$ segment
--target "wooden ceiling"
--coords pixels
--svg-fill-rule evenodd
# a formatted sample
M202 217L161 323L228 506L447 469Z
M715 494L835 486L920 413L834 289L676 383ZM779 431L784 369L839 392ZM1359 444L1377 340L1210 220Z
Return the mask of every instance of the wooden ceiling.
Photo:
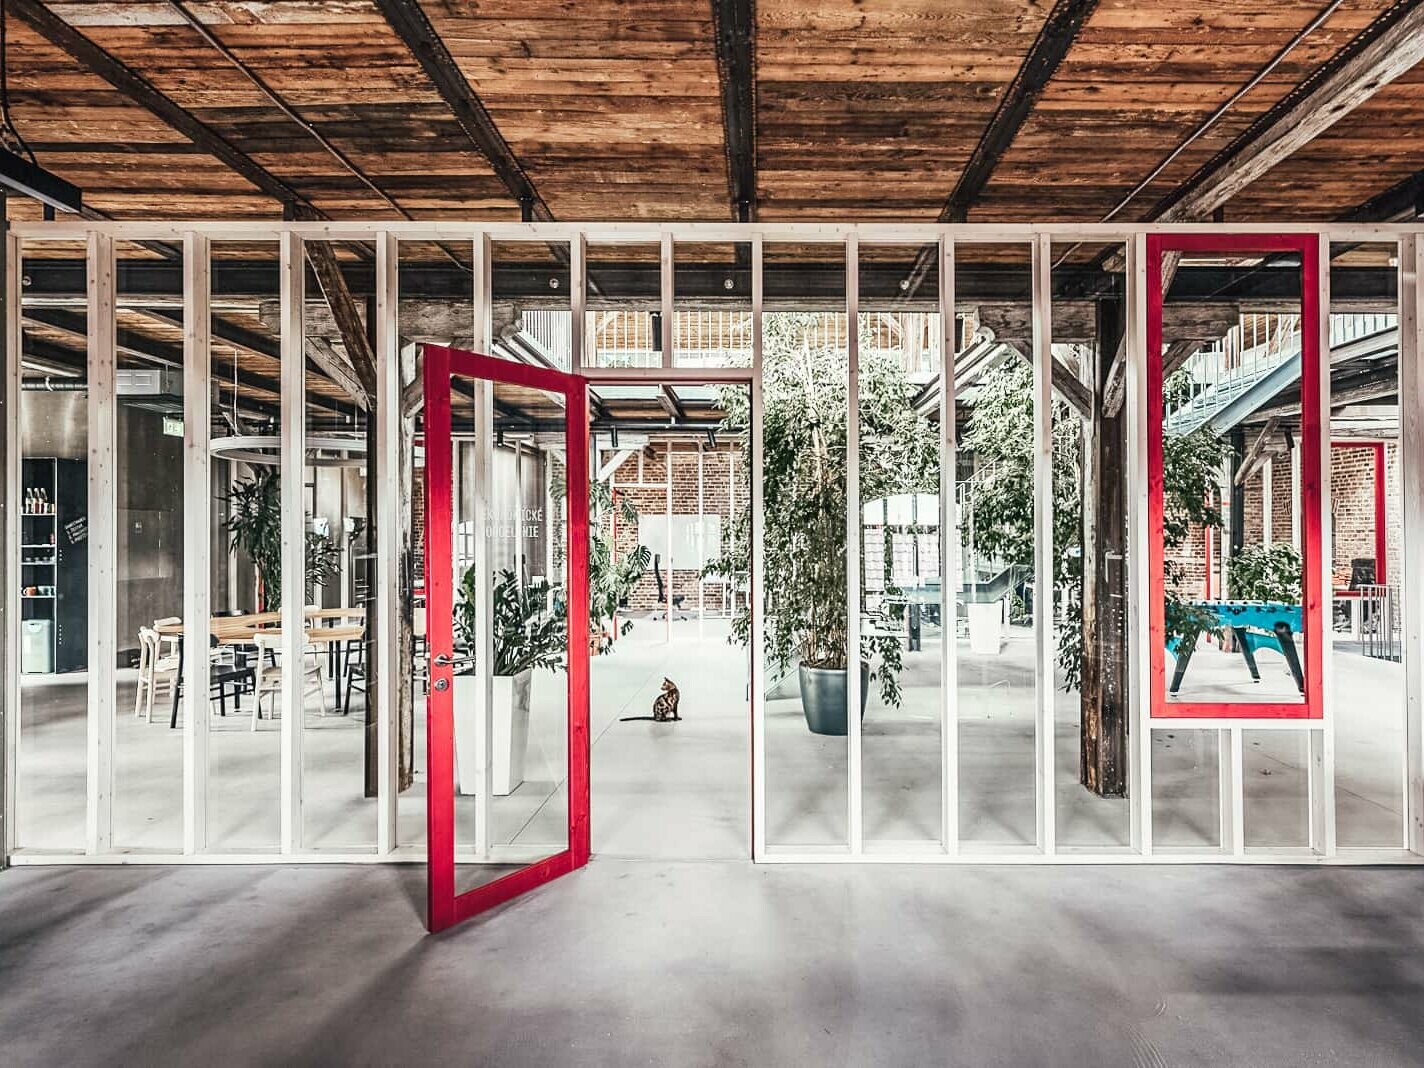
M742 151L754 169L756 219L935 220L976 173L962 206L969 221L1099 220L1121 207L1120 218L1154 218L1164 200L1378 21L1408 17L1418 0L835 0L220 0L201 3L9 0L9 111L42 165L80 186L90 207L111 218L276 217L289 199L330 218L515 218L529 198L534 216L573 220L735 218L728 169ZM1424 73L1408 71L1234 196L1223 208L1227 220L1339 219L1424 168ZM34 217L34 205L10 197L10 217ZM153 93L114 83L117 67ZM742 17L752 32L717 35ZM1231 105L1207 130L1201 126L1227 101Z

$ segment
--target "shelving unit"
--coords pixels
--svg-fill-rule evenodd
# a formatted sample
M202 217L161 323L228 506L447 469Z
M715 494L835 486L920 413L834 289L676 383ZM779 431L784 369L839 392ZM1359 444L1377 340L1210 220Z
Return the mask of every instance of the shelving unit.
M20 581L22 633L22 671L31 674L83 670L87 665L87 464L80 459L26 458L22 464Z

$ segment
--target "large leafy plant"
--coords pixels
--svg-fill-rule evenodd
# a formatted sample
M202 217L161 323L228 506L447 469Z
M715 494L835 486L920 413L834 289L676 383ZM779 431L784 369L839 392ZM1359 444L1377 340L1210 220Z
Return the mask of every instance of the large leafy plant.
M257 570L259 611L272 611L281 606L281 517L280 476L275 468L259 468L251 478L235 481L225 499L227 510L222 522L229 539L229 551L240 551L247 555ZM306 600L310 600L318 584L323 584L336 574L339 561L338 548L329 536L308 530L305 545L306 567Z
M620 522L636 529L638 513L626 496L615 498L609 483L595 481L590 484L589 591L589 631L592 648L599 654L611 652L616 636L626 635L633 627L631 620L624 619L613 635L608 624L627 600L633 588L651 566L651 550L641 543L619 558L611 540L604 532L604 518L615 511Z
M1249 545L1232 556L1229 565L1230 594L1234 599L1264 601L1288 604L1300 604L1302 595L1302 559L1300 554L1291 544L1280 543L1271 545Z
M794 659L809 667L846 669L849 660L846 562L848 390L844 349L827 338L821 315L790 313L765 317L762 391L765 612L766 655L784 671ZM861 498L869 502L897 494L937 491L938 442L935 427L913 409L914 386L894 358L873 353L865 338L860 358ZM899 705L902 648L897 635L863 631L858 659L871 665L884 702ZM750 514L745 509L737 517L720 557L707 564L704 573L734 580L746 572ZM725 433L743 435L750 427L749 398L744 390L723 390ZM733 640L750 642L750 616L745 608L734 619Z
M561 603L555 603L552 587L542 580L520 586L512 570L502 569L497 572L492 592L494 640L494 675L512 676L537 668L555 670L564 667L566 640L565 614ZM462 576L454 616L456 630L462 645L471 652L477 649L478 635L476 623L477 576L472 566Z

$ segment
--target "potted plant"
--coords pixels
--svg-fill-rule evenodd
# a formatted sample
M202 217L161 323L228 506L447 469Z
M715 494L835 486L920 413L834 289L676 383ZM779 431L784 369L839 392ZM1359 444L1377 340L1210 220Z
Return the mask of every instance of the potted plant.
M552 605L552 588L542 580L521 587L512 571L501 569L496 575L493 590L493 671L492 736L493 794L504 797L522 784L529 725L531 680L535 669L557 670L563 667L567 632L562 611ZM460 793L475 793L475 739L479 726L475 719L475 680L469 668L455 677L455 712L456 760ZM476 576L472 567L463 574L454 616L457 637L462 647L473 657L479 648L475 622Z
M275 468L259 468L251 478L235 481L226 499L227 513L222 522L229 538L229 551L241 551L249 557L257 573L257 605L259 611L275 611L281 606L281 515L280 476ZM312 598L316 586L327 582L338 570L338 549L330 537L309 529L306 534L306 602Z
M785 669L795 660L807 728L816 734L845 735L847 727L848 650L846 540L847 377L844 348L826 335L824 316L798 313L768 315L765 320L763 371L763 451L765 644L768 659ZM859 386L862 451L859 475L863 500L871 501L903 493L934 492L938 483L938 441L935 426L913 409L914 386L899 363L862 345ZM901 645L897 634L863 633L856 657L862 717L872 679L887 706L900 704ZM738 518L721 558L708 563L704 573L732 579L745 568L749 516L745 510ZM731 435L749 430L749 399L743 390L726 390L722 399L727 412L723 427ZM745 609L735 618L733 637L745 644L750 640L750 619Z

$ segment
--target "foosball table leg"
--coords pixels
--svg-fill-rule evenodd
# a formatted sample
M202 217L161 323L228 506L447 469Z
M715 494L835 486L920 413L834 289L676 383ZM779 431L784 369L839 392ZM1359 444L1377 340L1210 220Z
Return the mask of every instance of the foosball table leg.
M1169 689L1170 694L1176 694L1180 688L1195 647L1195 641L1189 643L1184 640L1178 642L1175 668Z
M1236 642L1250 673L1253 682L1260 682L1260 677L1258 667L1254 656L1254 652L1249 642L1245 628L1232 628Z
M1303 675L1290 625L1282 621L1274 623L1274 630L1278 644L1290 670L1299 692L1304 695L1304 684Z

